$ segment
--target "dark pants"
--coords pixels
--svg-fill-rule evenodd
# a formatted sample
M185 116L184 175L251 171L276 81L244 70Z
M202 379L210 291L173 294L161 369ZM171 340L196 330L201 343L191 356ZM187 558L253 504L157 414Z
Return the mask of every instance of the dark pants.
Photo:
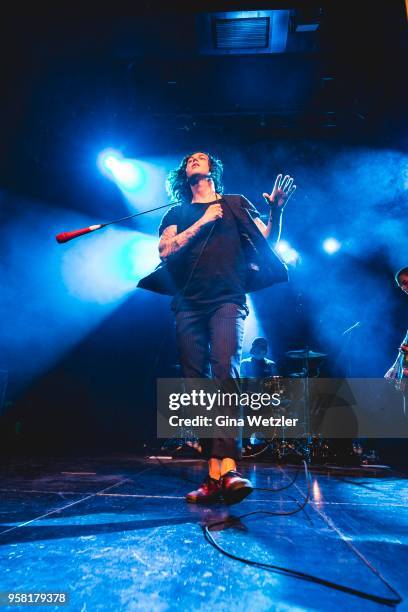
M176 313L176 331L178 348L183 378L198 378L211 377L219 380L223 388L230 391L235 379L239 378L239 371L244 331L244 322L249 310L244 306L239 306L233 303L225 303L215 309L182 311ZM239 438L225 438L202 439L201 443L208 458L213 457L220 459L227 457L237 460L241 457L241 443Z

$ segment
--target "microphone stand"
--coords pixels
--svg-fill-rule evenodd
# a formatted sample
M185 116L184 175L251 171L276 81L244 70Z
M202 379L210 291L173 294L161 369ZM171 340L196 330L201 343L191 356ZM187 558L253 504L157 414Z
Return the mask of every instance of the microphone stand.
M351 368L350 345L353 338L353 332L361 327L360 321L357 322L341 333L341 337L345 337L345 341L336 361L336 366L337 366L341 356L345 353L346 355L346 366L345 373L346 377L351 378Z
M68 232L64 232L57 234L56 241L61 244L67 242L72 239L89 233L103 228L108 226L114 224L159 210L166 208L172 205L180 203L179 200L175 202L171 202L167 204L144 211L136 213L114 220L105 223L92 225L87 227L75 230Z

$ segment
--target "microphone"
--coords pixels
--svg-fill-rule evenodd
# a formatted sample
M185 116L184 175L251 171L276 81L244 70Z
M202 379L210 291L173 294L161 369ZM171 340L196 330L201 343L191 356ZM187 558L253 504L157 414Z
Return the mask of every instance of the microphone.
M110 225L115 224L144 215L151 212L167 208L175 203L182 203L179 201L175 202L172 202L168 204L140 212L125 216L115 220L100 224L91 225L91 226L68 232L59 233L56 237L56 241L61 244L69 241L75 238L105 227Z
M69 232L65 232L59 233L56 237L56 241L61 244L69 241L75 238L86 234L104 227L104 224L93 225L88 227L75 230Z

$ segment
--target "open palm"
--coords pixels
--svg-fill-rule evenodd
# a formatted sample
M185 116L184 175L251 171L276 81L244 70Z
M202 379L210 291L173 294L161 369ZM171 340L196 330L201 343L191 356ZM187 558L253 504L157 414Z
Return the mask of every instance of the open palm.
M277 207L283 209L286 204L295 191L297 186L293 183L294 179L288 175L283 176L281 173L276 178L274 186L271 194L263 193L263 196L269 205L273 207Z

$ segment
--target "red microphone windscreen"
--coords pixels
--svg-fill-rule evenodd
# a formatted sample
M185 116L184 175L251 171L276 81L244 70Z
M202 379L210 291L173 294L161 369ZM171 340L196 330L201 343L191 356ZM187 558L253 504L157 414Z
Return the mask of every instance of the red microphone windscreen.
M77 237L91 232L102 227L102 225L95 225L83 228L69 232L65 232L61 233L56 236L56 241L61 244L66 242L72 239Z

